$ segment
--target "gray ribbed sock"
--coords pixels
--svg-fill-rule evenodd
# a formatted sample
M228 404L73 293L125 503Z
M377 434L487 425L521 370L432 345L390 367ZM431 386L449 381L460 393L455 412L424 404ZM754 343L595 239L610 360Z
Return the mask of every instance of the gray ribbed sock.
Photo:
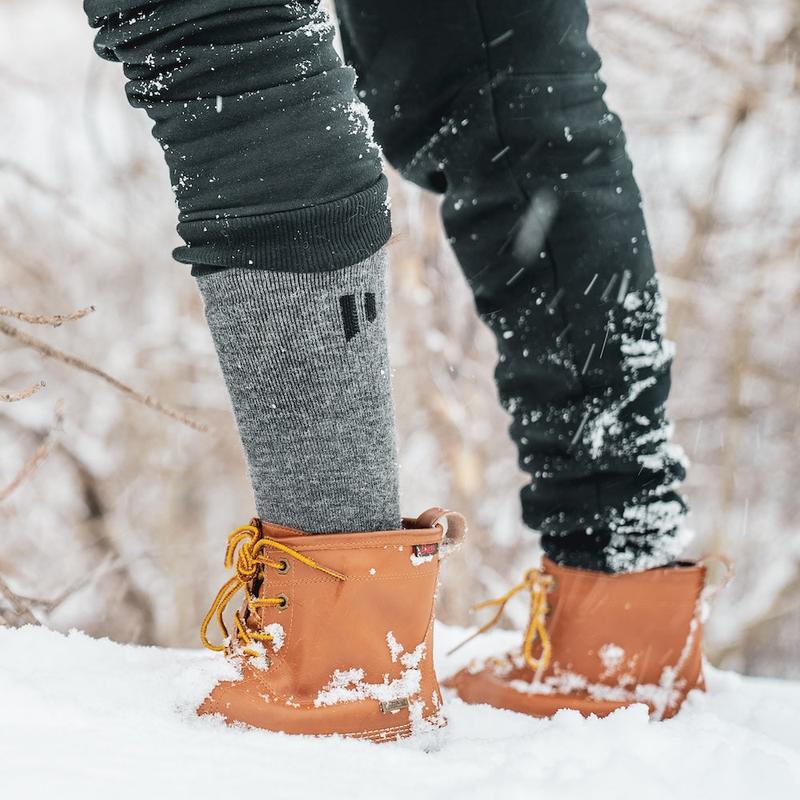
M397 528L400 520L394 422L386 332L385 255L384 249L362 262L339 270L296 273L234 268L197 276L212 334L233 405L250 470L258 514L266 520L313 532L380 530Z

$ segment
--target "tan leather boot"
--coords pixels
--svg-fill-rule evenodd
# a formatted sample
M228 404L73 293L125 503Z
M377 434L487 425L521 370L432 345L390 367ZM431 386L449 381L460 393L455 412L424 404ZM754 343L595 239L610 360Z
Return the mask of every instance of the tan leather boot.
M507 600L520 590L531 592L530 622L520 651L470 665L443 683L467 703L483 703L543 718L563 708L575 709L586 715L604 716L621 707L640 702L649 706L652 718L663 719L675 714L691 689L703 688L701 602L707 569L703 563L688 563L631 574L612 574L562 567L545 558L541 570L529 570L523 581L502 597L482 604L478 607L499 606L495 617L477 633L481 633L498 621Z
M231 534L225 564L237 572L220 590L200 631L205 645L225 653L241 667L241 679L219 683L198 709L198 714L220 714L228 721L286 733L320 735L337 734L380 741L406 736L417 730L444 725L440 692L433 666L434 595L442 550L462 539L466 529L462 515L433 508L413 520L404 520L402 530L314 535L256 520ZM223 621L224 608L238 591L244 591L244 602L234 618L235 631L230 637ZM208 624L216 617L226 637L225 645L212 645L207 638Z

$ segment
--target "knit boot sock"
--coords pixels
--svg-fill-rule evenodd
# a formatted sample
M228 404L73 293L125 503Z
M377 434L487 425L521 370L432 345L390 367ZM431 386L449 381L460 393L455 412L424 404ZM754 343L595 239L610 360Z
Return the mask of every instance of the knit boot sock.
M266 520L310 532L389 530L399 527L398 474L386 331L385 250L349 267L331 271L289 272L234 268L197 275L209 325L230 395L249 467L258 515Z

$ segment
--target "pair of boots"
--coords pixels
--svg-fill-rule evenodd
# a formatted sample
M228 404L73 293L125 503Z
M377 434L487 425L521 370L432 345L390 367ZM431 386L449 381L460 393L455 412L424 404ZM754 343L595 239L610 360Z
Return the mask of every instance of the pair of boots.
M404 519L402 530L314 535L257 520L231 534L225 564L236 572L220 590L200 630L205 644L239 663L241 678L219 683L198 709L199 714L220 714L229 722L294 734L341 735L381 742L445 724L439 686L433 665L434 598L441 556L462 540L467 528L461 514L432 508L415 519ZM466 668L444 681L462 700L546 717L565 707L600 716L636 702L646 703L657 720L675 715L690 690L703 687L701 607L707 567L702 563L682 563L638 573L616 575L562 567L544 558L541 569L532 569L506 596L481 605L497 605L495 617L479 633L498 620L508 599L518 591L530 593L530 620L520 650ZM223 614L230 601L241 592L245 595L229 633ZM208 640L208 627L215 617L224 632L225 644L216 646Z

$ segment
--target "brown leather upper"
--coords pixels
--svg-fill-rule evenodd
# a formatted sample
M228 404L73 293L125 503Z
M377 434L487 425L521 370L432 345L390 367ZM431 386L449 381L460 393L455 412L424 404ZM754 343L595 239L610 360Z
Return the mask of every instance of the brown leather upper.
M517 653L471 665L444 682L467 702L488 704L538 716L549 716L561 708L572 708L601 716L635 702L646 702L655 718L666 718L675 714L691 688L702 688L702 629L699 606L706 570L701 564L686 564L628 574L608 574L559 566L544 558L541 573L554 579L548 597L547 632L552 644L552 656L539 676Z
M392 738L410 733L415 723L441 723L441 698L433 666L433 602L444 532L440 520L449 517L448 541L463 536L463 517L438 509L415 520L404 520L404 529L395 531L312 535L266 523L260 523L261 535L281 542L324 566L346 576L344 581L320 572L276 550L265 549L265 559L288 564L285 573L264 565L255 580L258 597L286 597L286 608L264 607L243 615L250 630L280 631L274 641L264 643L268 664L262 659L242 658L242 679L219 683L197 711L201 714L220 713L226 720L289 733L341 734L374 739Z

